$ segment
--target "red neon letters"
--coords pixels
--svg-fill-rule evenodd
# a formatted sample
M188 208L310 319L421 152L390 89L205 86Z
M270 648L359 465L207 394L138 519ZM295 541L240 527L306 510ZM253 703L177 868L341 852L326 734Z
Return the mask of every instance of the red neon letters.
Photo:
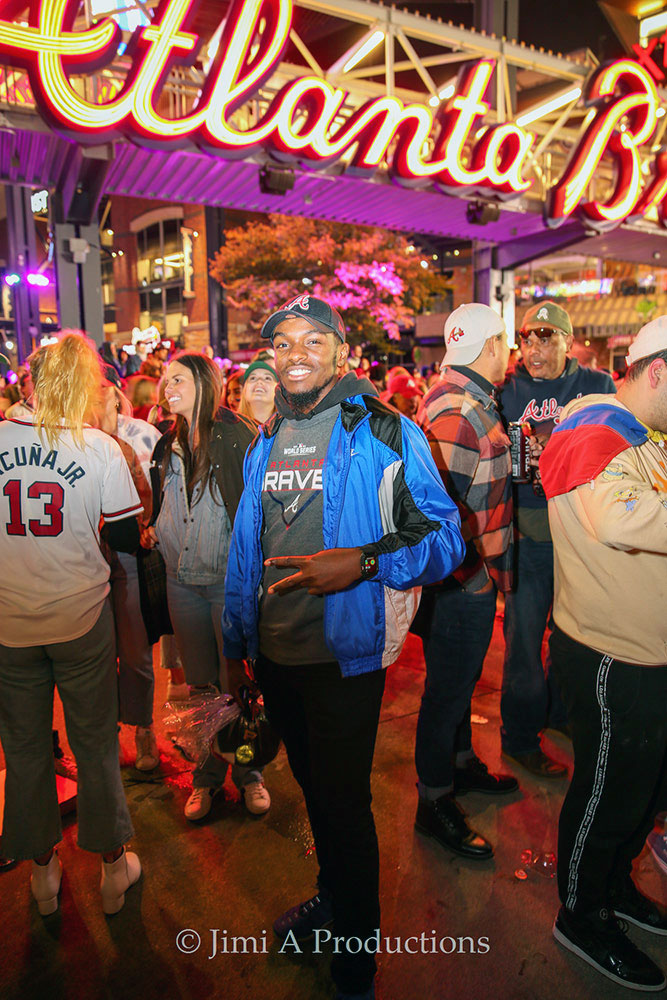
M551 190L547 208L547 221L556 224L571 214L578 205L583 213L592 220L605 223L618 223L633 212L640 196L642 181L639 147L649 139L655 130L659 100L653 79L648 71L632 60L620 60L596 71L586 85L585 105L594 107L597 112L575 150L562 177ZM611 153L615 161L616 179L615 189L607 202L590 201L580 204L605 152Z
M233 112L252 96L276 68L288 36L292 18L292 0L233 0L218 50L196 104L185 117L166 119L158 109L161 89L173 64L194 62L202 40L190 30L196 0L161 0L151 24L137 29L131 43L132 65L121 91L99 104L86 98L79 83L69 77L107 65L115 54L121 33L109 18L84 31L73 30L79 0L32 0L29 26L0 19L0 58L26 67L39 105L56 128L80 140L100 142L100 133L124 133L135 140L163 146L188 139L222 154L247 156L260 144L316 165L331 162L354 146L350 166L361 171L375 171L393 146L390 165L397 177L410 181L437 182L447 187L487 189L510 196L530 187L521 170L534 138L511 123L488 129L479 142L470 140L476 125L489 109L485 96L495 65L487 59L463 70L458 91L443 109L438 136L431 155L423 154L435 126L432 111L422 104L407 105L392 96L368 101L341 125L333 124L348 94L318 77L305 77L287 82L256 125L241 131L233 122ZM16 13L18 0L9 0L0 11Z
M174 65L194 63L203 40L192 30L197 0L161 0L150 25L137 28L130 42L131 67L120 89L101 85L94 100L87 96L80 76L111 64L122 34L109 17L86 30L74 30L80 0L31 0L29 24L12 21L22 14L26 0L0 0L0 61L26 67L35 98L55 128L80 141L99 142L102 135L124 134L136 141L165 147L189 141L226 156L247 156L260 146L316 167L333 162L349 150L348 167L370 173L387 161L395 177L408 183L434 183L448 191L484 191L503 197L518 195L532 186L523 174L535 136L511 122L478 130L489 109L486 94L496 65L489 58L463 66L455 93L435 117L425 104L409 104L389 95L366 102L340 124L340 113L348 94L320 77L306 76L286 82L263 115L250 126L241 128L233 113L252 97L277 68L292 24L292 0L233 0L216 53L195 105L180 118L164 118L160 99L165 80ZM589 218L604 225L618 224L625 217L657 211L662 220L667 189L667 164L659 156L653 177L644 184L639 151L655 131L659 98L650 68L625 58L597 70L586 85L585 102L595 112L563 175L549 194L546 210L548 224L557 225L578 208ZM604 155L613 158L616 181L606 201L585 200L597 169Z

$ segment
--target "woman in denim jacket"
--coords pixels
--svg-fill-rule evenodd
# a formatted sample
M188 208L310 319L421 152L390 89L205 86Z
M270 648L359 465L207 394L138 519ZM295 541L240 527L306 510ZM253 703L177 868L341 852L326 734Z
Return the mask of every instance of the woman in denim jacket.
M166 565L169 612L188 684L198 688L227 689L226 664L222 653L221 618L224 601L224 582L233 520L243 486L242 470L244 455L257 429L249 420L218 406L222 390L222 376L216 365L202 354L185 351L170 362L163 391L177 422L155 446L151 476L154 496L153 525L146 530L143 545L158 544ZM228 765L211 756L193 771L193 790L185 806L185 818L198 821L209 813L213 798L223 785ZM231 774L251 813L262 814L270 808L270 798L260 770L234 765Z

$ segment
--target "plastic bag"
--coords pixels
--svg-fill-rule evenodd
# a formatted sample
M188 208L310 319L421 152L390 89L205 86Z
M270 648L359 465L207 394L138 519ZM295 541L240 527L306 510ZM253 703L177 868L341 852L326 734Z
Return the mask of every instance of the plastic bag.
M229 763L260 768L274 759L279 749L280 738L272 728L265 715L260 697L251 694L247 689L241 690L245 706L243 711L231 695L218 693L212 689L193 696L187 703L167 703L168 713L164 720L167 731L175 747L189 760L202 764L211 753Z
M188 701L166 703L164 722L167 733L173 744L187 760L202 764L210 754L211 740L218 730L240 716L241 709L230 694L220 694L215 688L206 691L201 691L191 695Z

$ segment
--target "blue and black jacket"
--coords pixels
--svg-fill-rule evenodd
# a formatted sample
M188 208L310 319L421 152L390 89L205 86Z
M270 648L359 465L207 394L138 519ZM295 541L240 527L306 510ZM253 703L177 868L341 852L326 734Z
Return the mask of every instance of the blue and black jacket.
M465 550L457 507L445 491L423 432L412 422L372 395L359 394L358 390L342 400L328 446L323 473L323 535L325 548L364 546L378 555L379 570L376 576L324 597L324 625L326 644L346 677L386 667L397 659L418 604L421 586L444 579L460 564ZM263 526L262 489L273 440L283 417L277 414L260 433L246 456L244 471L245 487L236 516L227 571L223 628L225 656L254 659L259 652L258 613L263 574L262 532Z

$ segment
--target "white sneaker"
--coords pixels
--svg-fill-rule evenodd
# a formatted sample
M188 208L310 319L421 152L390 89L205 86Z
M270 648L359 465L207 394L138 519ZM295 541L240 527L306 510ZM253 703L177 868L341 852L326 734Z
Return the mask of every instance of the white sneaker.
M251 814L258 815L266 813L269 809L271 805L271 799L262 779L245 785L241 790L245 800L246 807Z
M62 874L62 865L55 850L47 865L40 865L33 861L31 880L31 892L37 903L40 914L47 915L54 913L58 907L58 894L60 889Z
M212 787L210 788L202 787L204 788L194 788L185 805L184 812L185 817L191 821L199 820L205 817L210 811L213 799L220 789Z
M135 738L136 754L135 769L142 771L148 771L153 770L159 765L159 755L154 730L152 726L147 728L137 726L135 730Z
M123 848L123 852L117 860L110 863L102 862L102 874L101 885L102 907L105 914L110 915L119 912L125 901L125 893L127 889L137 882L141 874L141 865L137 855Z
M174 684L170 680L167 685L166 694L166 702L188 700L190 696L190 689L188 683Z

